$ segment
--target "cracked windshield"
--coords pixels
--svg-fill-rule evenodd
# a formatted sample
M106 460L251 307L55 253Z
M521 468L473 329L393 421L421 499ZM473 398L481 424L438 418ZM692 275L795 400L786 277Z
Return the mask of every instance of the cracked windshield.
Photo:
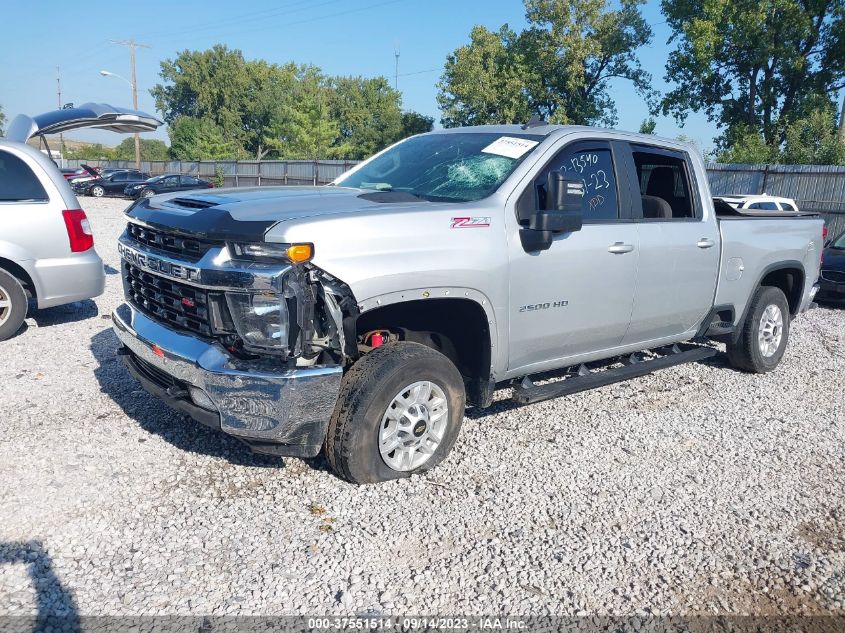
M479 200L492 194L542 139L542 135L486 133L446 133L414 137L398 145L370 161L357 170L336 182L338 186L407 193L429 201L468 202Z

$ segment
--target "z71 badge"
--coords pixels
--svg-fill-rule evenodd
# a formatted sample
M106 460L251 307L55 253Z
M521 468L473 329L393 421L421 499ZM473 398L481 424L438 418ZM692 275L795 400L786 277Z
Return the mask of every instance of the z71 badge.
M491 218L489 217L455 217L451 219L451 229L464 228L482 228L489 227Z

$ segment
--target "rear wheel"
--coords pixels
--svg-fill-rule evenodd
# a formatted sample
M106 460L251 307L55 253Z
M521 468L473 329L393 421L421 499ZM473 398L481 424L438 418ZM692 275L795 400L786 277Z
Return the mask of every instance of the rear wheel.
M445 458L457 439L464 415L465 399L463 380L456 367L447 357L428 347L416 343L398 342L382 346L365 355L345 374L337 405L329 425L325 446L327 458L335 473L354 483L372 483L405 477L431 469Z
M760 287L752 298L747 317L737 342L727 344L728 359L735 368L754 373L765 373L771 371L777 367L785 351L789 336L790 320L789 306L785 295L778 287Z
M4 270L0 269L0 341L10 338L18 332L26 316L27 310L27 298L23 288L18 280Z
M91 195L95 197L100 197L104 196L105 192L105 188L99 185L96 185L91 188Z

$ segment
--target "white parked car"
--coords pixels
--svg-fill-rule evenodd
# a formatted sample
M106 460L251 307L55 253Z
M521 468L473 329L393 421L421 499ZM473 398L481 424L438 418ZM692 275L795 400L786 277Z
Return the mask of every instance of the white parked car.
M794 199L772 196L765 194L744 195L740 194L735 195L731 194L717 197L734 208L746 210L779 211L793 212L798 211L798 206Z
M20 115L11 122L6 137L0 137L0 341L10 338L18 331L27 313L30 300L40 309L91 298L103 293L105 279L102 261L94 248L94 240L90 225L68 183L49 156L25 143L29 138L87 127L97 127L125 133L155 130L162 122L147 114L101 104L88 103L76 108L52 111L35 117Z

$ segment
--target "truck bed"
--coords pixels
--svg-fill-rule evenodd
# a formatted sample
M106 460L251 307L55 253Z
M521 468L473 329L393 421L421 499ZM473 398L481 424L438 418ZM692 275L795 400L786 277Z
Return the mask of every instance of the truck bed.
M722 203L716 204L717 218L722 244L719 275L714 306L734 306L735 324L741 319L756 288L766 276L781 271L795 270L802 271L802 284L789 299L793 314L806 310L810 302L810 290L818 279L822 244L823 220L815 214L802 212L740 211Z

